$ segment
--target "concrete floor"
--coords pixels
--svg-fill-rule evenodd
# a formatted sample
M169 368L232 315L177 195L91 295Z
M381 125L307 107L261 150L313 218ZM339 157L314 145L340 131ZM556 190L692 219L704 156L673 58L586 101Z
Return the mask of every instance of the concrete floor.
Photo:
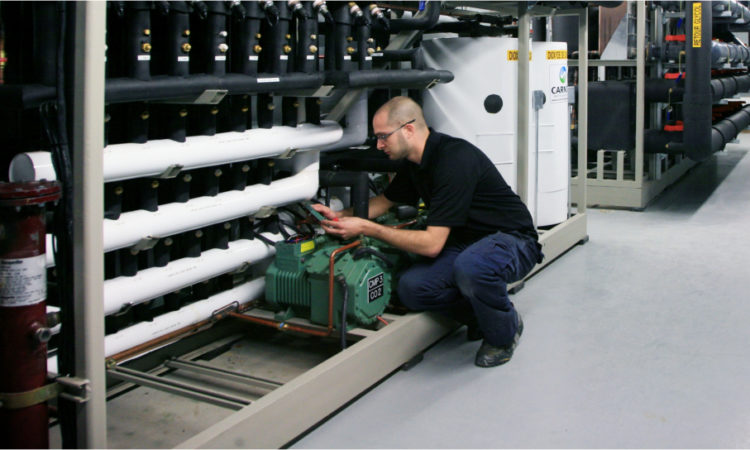
M424 361L409 371L397 373L295 443L292 448L412 448L553 447L557 448L658 447L678 448L750 447L750 234L745 234L750 227L750 134L741 134L740 142L696 167L641 212L614 210L589 210L589 243L576 247L531 279L513 299L524 319L525 331L514 358L507 365L486 370L475 367L472 360L479 343L465 342L463 328L426 352Z

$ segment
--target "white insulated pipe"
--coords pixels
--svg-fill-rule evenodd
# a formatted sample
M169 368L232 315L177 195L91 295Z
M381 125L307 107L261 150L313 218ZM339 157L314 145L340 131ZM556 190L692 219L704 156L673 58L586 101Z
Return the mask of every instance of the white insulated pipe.
M187 170L261 158L279 156L291 150L300 151L312 150L337 143L343 137L343 130L336 121L321 121L320 125L304 123L296 127L278 126L268 129L254 129L243 132L232 132L222 133L212 136L195 136L187 137L185 142L178 142L171 140L155 140L140 144L134 143L116 144L105 147L103 155L103 177L106 182L161 175L176 167L182 170ZM55 179L50 152L27 152L14 156L9 169L9 181L29 181L43 179Z
M296 174L273 182L269 185L258 184L248 187L242 191L230 191L221 193L213 197L198 197L183 203L172 203L159 206L158 211L154 212L140 210L123 213L117 220L104 219L104 251L106 252L130 246L145 238L158 238L253 214L265 206L280 206L308 199L315 195L318 188L318 176L319 163L315 162Z
M261 277L205 299L183 307L178 310L161 315L148 322L142 322L124 329L105 337L105 358L165 335L173 331L199 322L208 319L216 311L234 302L238 302L241 306L259 297L263 294L265 286L265 279Z
M240 268L246 264L253 264L275 254L275 248L260 239L240 239L229 243L229 249L212 249L205 251L198 257L175 260L162 267L155 267L139 271L133 276L122 276L104 281L103 295L105 316L116 313L127 305L135 305ZM280 234L260 233L265 237L275 242L283 239Z

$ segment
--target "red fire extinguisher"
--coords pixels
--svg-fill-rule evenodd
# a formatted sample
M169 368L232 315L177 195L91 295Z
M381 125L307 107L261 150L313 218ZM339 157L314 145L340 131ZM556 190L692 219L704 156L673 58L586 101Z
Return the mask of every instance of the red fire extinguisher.
M0 439L4 448L45 448L49 447L48 434L48 417L46 401L38 401L44 397L47 369L46 343L51 336L46 323L46 280L45 247L46 238L45 217L45 204L59 200L61 193L60 185L53 181L35 181L19 183L0 183Z

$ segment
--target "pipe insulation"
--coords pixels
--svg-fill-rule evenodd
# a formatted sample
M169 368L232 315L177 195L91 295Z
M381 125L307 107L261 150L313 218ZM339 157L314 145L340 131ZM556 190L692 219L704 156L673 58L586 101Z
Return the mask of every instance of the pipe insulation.
M103 161L103 176L105 182L109 182L163 174L176 166L183 170L187 170L280 155L291 149L304 151L321 147L328 148L340 141L344 135L342 128L336 121L322 121L320 125L302 124L296 127L278 126L268 129L254 129L243 132L230 132L209 136L192 136L181 142L166 139L149 141L141 144L131 143L111 145L104 148ZM10 181L29 181L39 179L55 179L52 167L51 154L47 152L29 152L16 155L11 162L9 170ZM355 128L360 125L350 122ZM367 132L365 119L365 137Z
M362 145L366 141L368 132L368 105L367 92L363 91L354 104L348 111L345 118L346 126L343 133L343 137L337 141L320 149L322 151L347 148L349 147Z
M173 203L162 205L154 212L140 210L123 213L117 220L104 219L103 229L104 239L104 252L110 251L130 246L144 239L159 238L253 214L265 206L280 206L308 199L316 194L318 187L318 174L319 162L314 162L297 174L274 181L269 185L258 184L248 187L242 191L232 191L224 192L212 197L205 196L192 199L184 203Z
M212 249L202 252L198 258L184 258L171 262L163 267L155 267L139 271L132 277L123 276L105 281L103 293L105 315L115 314L130 305L135 305L238 269L247 264L253 264L275 254L275 248L258 239L240 239L229 243L229 249ZM265 237L275 242L283 240L281 234L260 233Z
M163 336L177 329L189 326L210 318L214 312L234 302L242 306L258 298L264 293L265 285L265 279L260 277L231 289L183 307L178 310L158 316L151 321L143 322L121 330L116 333L105 337L105 357L111 356L149 341Z

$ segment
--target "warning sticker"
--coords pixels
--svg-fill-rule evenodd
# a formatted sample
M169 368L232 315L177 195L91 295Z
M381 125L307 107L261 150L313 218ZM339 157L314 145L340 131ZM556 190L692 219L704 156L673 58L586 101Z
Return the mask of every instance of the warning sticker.
M0 306L7 307L15 307L31 305L44 301L46 297L46 260L45 253L31 258L9 259L0 259Z
M702 39L702 5L698 2L694 2L692 9L692 48L700 48Z
M552 50L546 52L546 59L549 60L564 60L568 59L567 54L567 50Z
M518 50L508 50L507 53L507 60L510 61L517 61L518 59ZM533 52L529 51L529 60L532 60L532 53Z

